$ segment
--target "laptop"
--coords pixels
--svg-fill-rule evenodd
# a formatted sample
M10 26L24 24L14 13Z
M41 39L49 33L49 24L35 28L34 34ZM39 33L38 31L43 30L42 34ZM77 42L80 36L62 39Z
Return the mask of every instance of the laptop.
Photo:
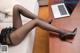
M70 14L67 9L64 3L58 3L60 4L51 5L52 11L54 15L54 18L59 18L63 17L70 16Z
M58 4L52 5L51 4L52 11L54 15L54 18L59 18L66 17L71 15L75 7L79 0L77 0L71 1L73 0L69 1L65 0L66 1Z

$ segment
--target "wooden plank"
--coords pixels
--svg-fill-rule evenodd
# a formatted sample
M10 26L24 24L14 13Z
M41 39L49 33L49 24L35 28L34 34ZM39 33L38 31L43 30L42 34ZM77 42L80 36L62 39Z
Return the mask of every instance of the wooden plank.
M36 35L34 44L33 53L49 53L49 33L46 31L38 27L37 27L36 31ZM46 7L40 7L39 14L39 16L43 19L47 21L49 19L49 15L48 12L49 14L48 6L44 6Z

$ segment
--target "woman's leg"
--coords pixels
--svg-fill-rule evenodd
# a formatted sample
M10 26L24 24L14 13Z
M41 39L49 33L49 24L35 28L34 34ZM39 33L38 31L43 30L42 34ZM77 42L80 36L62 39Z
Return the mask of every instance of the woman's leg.
M23 16L25 16L31 19L35 19L35 18L38 18L38 16L35 15L30 12L31 12L24 8L25 8L19 5L16 5L13 7L13 27L16 28L18 30L15 31L11 34L11 40L12 40L13 44L15 43L16 44L22 40L23 40L26 35L23 34L27 34L34 26L35 25L35 21L33 20L33 21L31 21L30 22L26 24L26 26L24 25L25 27L22 26L22 20L21 20L21 17L20 14L22 14ZM25 28L25 27L27 27ZM25 30L25 29L27 29ZM13 35L13 34L15 34Z
M11 33L11 35L10 35L13 45L17 45L19 43L23 40L25 40L23 39L27 36L28 32L29 32L35 27L37 22L36 22L35 18L34 20L32 20L20 27L18 29Z
M38 19L35 19L25 24L21 27L19 28L11 34L11 38L14 45L18 44L19 43L25 38L28 33L29 32L36 26L38 26L48 31L50 31L60 33L69 35L74 35L74 33L65 31L57 28L43 21ZM75 36L71 36L73 37ZM67 34L67 33L68 33L69 34Z
M22 26L22 23L20 14L21 14L26 17L32 19L37 19L35 18L40 19L40 17L39 17L35 15L31 12L25 8L20 5L15 5L13 8L13 27L18 28ZM52 21L52 19L48 20L49 23L53 22ZM41 20L42 20L43 19L41 19ZM45 21L45 20L44 19L44 21Z
M17 6L14 7L14 9L13 9L13 27L14 27L18 29L12 33L11 33L11 39L14 45L18 44L19 43L25 38L25 37L28 34L28 32L30 32L35 26L38 26L46 30L48 30L48 31L57 32L58 33L64 34L67 33L66 31L59 29L47 23L47 22L44 22L43 20L39 19L36 18L35 16L32 16L33 14L29 16L29 14L27 14L28 12L27 12L23 10L25 13L22 13L22 11L21 10L19 10L20 8ZM29 17L34 20L31 21L22 26L22 21L21 21L20 13L24 14L24 16L26 16L26 17L28 16ZM74 33L71 33L73 35ZM21 12L20 11L21 11ZM31 17L30 17L31 16Z

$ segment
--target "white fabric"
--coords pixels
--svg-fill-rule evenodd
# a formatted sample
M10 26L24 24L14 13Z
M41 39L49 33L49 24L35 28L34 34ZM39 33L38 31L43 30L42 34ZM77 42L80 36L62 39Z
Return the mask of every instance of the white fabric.
M29 10L33 13L37 15L38 13L38 5L37 0L0 0L1 4L0 2L0 10L2 11L9 12L12 16L12 9L15 4L17 4L21 5ZM26 37L19 45L11 47L9 47L8 52L9 53L32 53L33 46L35 34L35 27ZM0 27L3 28L5 28L7 25L7 27L12 26L12 17L5 18L5 20L4 17L5 16L2 16L3 18L2 19L4 19L3 21L3 22L0 23ZM31 20L29 19L28 19L23 16L22 15L23 20L22 18L23 22L23 24ZM9 2L10 2L10 3L9 4ZM1 18L1 16L0 17Z

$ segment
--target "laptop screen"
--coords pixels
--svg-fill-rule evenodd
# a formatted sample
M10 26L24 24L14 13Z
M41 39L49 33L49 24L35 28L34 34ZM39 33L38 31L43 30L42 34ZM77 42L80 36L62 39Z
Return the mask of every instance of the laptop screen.
M67 13L64 6L62 5L58 5L58 9L59 9L61 15L66 15Z

